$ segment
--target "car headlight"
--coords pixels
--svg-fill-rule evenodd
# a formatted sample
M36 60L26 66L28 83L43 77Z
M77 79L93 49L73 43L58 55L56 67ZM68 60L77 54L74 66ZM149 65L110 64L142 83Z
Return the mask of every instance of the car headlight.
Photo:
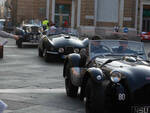
M110 71L110 77L112 82L117 83L121 80L122 76L120 72L116 71L112 71L111 73Z
M75 53L79 53L80 50L77 48L75 49L74 50Z
M32 32L32 31L31 27L29 27L25 30L29 33Z
M58 51L60 53L64 53L64 48L59 48Z
M42 33L43 32L43 28L38 28L38 32Z

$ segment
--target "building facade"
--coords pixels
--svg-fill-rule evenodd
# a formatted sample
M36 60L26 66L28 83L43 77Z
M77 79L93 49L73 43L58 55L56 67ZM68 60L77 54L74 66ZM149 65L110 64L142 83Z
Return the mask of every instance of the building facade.
M15 23L19 24L24 20L33 19L37 19L42 20L46 15L46 0L13 0L11 1L12 7L12 15L13 23Z
M41 19L41 20L45 17L47 17L50 21L54 22L57 26L63 26L64 22L66 21L68 22L68 26L74 28L79 28L81 32L89 35L102 34L100 35L107 34L113 32L114 28L114 26L119 26L120 28L119 32L123 32L125 27L127 27L129 31L128 33L132 35L142 31L149 31L150 29L149 25L150 23L150 1L148 0L13 0L14 11L13 15L16 22L20 22L24 19L35 18Z

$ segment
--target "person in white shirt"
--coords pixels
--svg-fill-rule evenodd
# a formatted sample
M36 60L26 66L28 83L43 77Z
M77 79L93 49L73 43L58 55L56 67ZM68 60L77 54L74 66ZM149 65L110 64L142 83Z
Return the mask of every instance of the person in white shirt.
M56 34L56 31L57 27L56 29L55 24L52 24L52 25L49 30L48 30L46 35L49 36L47 35L52 35Z
M0 37L7 38L14 38L12 39L18 40L19 38L19 36L8 33L4 31L0 30Z

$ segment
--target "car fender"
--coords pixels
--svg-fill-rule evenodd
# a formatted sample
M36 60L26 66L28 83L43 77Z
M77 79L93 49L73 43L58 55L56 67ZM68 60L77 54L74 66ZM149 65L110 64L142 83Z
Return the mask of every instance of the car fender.
M71 66L72 67L80 67L80 62L81 58L80 54L74 53L70 54L67 56L67 58Z
M89 43L89 39L87 38L85 38L82 42L85 47L87 47Z
M25 31L24 30L20 28L16 28L15 33L17 35L23 36L25 33Z
M43 41L41 42L43 42L42 46L43 48L41 49L45 49L46 48L47 49L52 46L53 46L53 44L51 40L49 40L46 36L42 39Z
M101 69L99 68L93 67L91 68L90 68L86 71L88 72L90 76L93 81L94 82L99 84L100 83L104 80L105 77Z
M63 76L65 77L66 64L69 63L71 67L80 67L80 62L81 56L80 55L76 53L71 53L73 54L69 54L66 58L64 63Z

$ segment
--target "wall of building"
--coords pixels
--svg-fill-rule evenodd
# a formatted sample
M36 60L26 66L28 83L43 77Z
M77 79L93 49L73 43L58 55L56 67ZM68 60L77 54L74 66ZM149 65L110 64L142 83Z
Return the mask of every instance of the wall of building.
M93 26L94 24L94 10L95 4L94 0L81 0L81 12L80 25L83 26Z
M46 0L14 0L12 1L13 7L13 12L12 10L13 14L14 22L16 23L20 23L24 20L29 19L38 19L36 18L43 20L41 19L45 18L46 14Z
M124 19L123 26L125 27L134 28L135 26L135 20L136 6L136 0L124 0Z

